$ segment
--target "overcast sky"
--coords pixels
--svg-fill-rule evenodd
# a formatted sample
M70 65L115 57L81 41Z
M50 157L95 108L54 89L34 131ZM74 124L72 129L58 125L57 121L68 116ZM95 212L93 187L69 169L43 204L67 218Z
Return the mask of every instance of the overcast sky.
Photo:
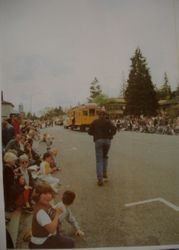
M89 92L90 84L96 76L104 93L112 97L119 96L123 77L128 78L131 63L130 58L134 55L136 47L140 47L143 55L146 59L152 78L153 83L159 86L163 83L164 72L166 72L173 90L179 81L179 0L0 0L1 32L1 60L2 64L1 71L2 89L4 93L4 99L15 104L23 103L26 111L37 111L49 106L61 106L66 107L86 102Z

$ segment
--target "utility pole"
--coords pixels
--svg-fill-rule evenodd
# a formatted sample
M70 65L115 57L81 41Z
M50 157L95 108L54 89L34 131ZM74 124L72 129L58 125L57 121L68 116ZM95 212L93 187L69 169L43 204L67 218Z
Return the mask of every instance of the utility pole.
M176 0L171 1L173 2L173 6L174 22L175 37L176 43L176 52L177 68L177 85L179 82L179 50L178 37L179 35L177 29L177 23L176 10L177 6L176 5Z

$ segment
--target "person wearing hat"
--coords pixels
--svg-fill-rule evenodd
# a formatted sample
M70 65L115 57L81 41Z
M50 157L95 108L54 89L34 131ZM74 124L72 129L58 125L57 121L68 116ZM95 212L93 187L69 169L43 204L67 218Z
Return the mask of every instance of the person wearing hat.
M42 182L42 183L37 185L34 192L32 197L35 203L34 207L34 211L32 221L32 235L29 244L29 248L32 249L50 249L57 248L55 249L64 248L73 248L74 246L74 240L69 237L56 234L57 233L59 216L62 212L61 208L53 208L51 204L52 201L55 195L55 193L51 186L46 182Z
M111 145L111 140L115 134L116 132L116 128L114 125L107 116L105 109L101 109L98 114L98 119L94 120L91 124L88 131L88 134L93 136L94 143L95 143L96 163L96 172L98 181L98 185L101 186L103 185L103 179L108 177L107 176L107 175L108 153Z
M25 154L24 154L19 157L19 168L16 169L15 172L17 176L21 176L21 174L24 178L24 190L23 195L24 193L25 200L24 204L23 209L25 212L31 212L32 210L31 204L30 202L32 193L34 186L33 179L31 173L28 169L29 163L29 159L27 155Z
M17 159L18 159L16 155L15 154L11 152L7 152L4 156L3 169L3 177L4 193L5 211L8 212L12 212L15 210L15 206L13 196L13 189L15 181L15 177L14 170L16 166L15 164Z

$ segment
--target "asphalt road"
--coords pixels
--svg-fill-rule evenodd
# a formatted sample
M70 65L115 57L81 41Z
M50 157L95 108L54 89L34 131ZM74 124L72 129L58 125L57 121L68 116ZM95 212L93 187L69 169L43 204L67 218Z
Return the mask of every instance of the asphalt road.
M85 239L80 239L75 237L76 243L76 247L81 248L101 247L146 246L153 245L157 246L162 245L179 245L179 137L175 136L146 134L131 132L121 132L117 133L112 142L109 154L109 168L108 172L109 180L104 186L97 186L95 168L95 156L94 145L92 137L87 134L76 131L67 130L59 126L48 129L48 132L55 137L54 144L60 151L59 158L62 171L57 174L62 183L59 196L55 199L60 200L60 194L67 189L75 191L77 195L76 199L71 209L85 234ZM18 248L26 248L27 244L22 241L23 232L29 227L30 223L31 217L27 215L22 215L18 243ZM72 228L66 225L64 229L69 234L73 233Z

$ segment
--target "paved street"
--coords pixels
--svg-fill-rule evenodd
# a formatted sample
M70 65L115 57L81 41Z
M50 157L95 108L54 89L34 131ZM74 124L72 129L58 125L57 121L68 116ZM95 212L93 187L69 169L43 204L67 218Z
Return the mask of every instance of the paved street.
M59 150L60 164L63 170L57 174L62 183L60 193L67 189L75 191L77 195L75 202L71 208L74 214L86 235L84 240L76 238L76 247L102 247L162 245L179 244L179 140L179 136L174 136L146 134L131 132L123 132L117 133L112 143L109 155L109 182L106 182L104 186L100 187L96 185L95 162L95 155L93 139L87 133L83 133L76 131L66 130L62 127L58 126L57 127L49 128L48 132L55 137L54 144ZM27 244L22 241L22 236L25 230L29 227L31 216L27 215L22 215L19 233L18 248L26 248ZM70 234L72 233L71 228L66 226L65 229Z

